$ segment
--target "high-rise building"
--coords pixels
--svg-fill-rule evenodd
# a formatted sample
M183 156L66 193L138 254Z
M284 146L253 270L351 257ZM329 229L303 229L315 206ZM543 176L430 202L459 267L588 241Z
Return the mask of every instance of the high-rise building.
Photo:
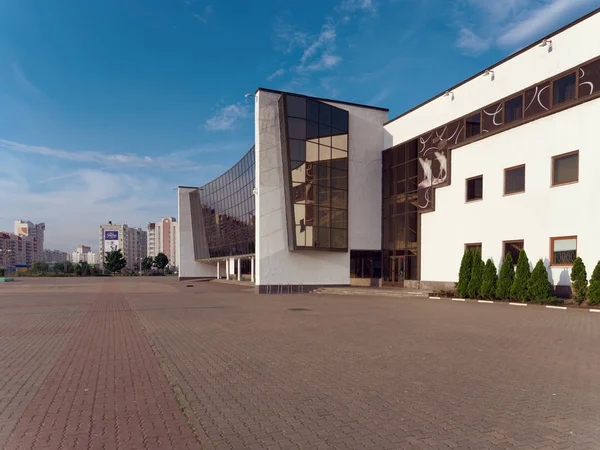
M63 263L68 261L69 254L58 250L44 250L44 261L50 264L59 263Z
M163 218L158 222L148 224L147 233L148 240L147 249L147 255L153 257L162 252L168 257L170 266L175 266L177 259L178 224L175 218L171 217L172 218Z
M16 264L25 264L25 247L24 242L25 238L12 233L0 232L0 268L5 268L13 266Z
M25 264L31 264L37 261L44 261L44 243L45 223L41 223L35 224L30 221L16 220L14 223L14 235L32 238L26 240L26 260Z
M125 224L121 225L117 225L110 222L108 224L100 226L99 245L99 253L100 265L103 266L104 262L104 255L114 250L121 250L127 262L127 268L140 270L142 260L147 256L147 232L139 228L131 227Z
M76 251L69 254L68 259L74 264L85 262L90 265L95 265L100 263L99 254L91 251L91 247L82 245L79 245Z

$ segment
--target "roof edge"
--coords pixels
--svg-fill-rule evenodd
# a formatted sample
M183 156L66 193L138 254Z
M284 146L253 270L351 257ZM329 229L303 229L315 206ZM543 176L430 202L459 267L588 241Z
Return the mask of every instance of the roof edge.
M391 119L390 119L382 125L385 126L406 115L426 105L436 99L444 95L445 92L453 90L463 85L484 74L487 70L491 70L496 67L505 63L538 45L540 41L546 40L569 29L574 26L595 15L600 13L600 8L596 8L596 9L584 15L562 27L535 41L529 45L509 55L503 59L495 63L457 84L446 89L442 92L436 95Z
M323 98L306 95L294 92L281 91L272 89L259 87L255 92L255 96L259 91L263 91L272 93L281 94L294 95L319 101L332 102L351 106L355 106L365 108L378 110L382 111L389 112L388 108L374 106L356 103L344 101L333 99Z

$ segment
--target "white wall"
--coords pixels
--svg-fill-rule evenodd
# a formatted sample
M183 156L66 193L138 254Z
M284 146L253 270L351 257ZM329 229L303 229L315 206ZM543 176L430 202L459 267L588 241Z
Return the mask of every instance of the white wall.
M386 125L386 137L385 148L401 143L446 123L456 119L559 73L600 55L600 41L598 33L600 26L600 14L597 14L551 38L553 51L548 53L548 47L541 48L536 46L502 64L493 68L495 78L480 76L453 90L454 100L441 96L418 109Z
M457 149L452 156L452 185L436 190L436 212L421 215L421 279L427 281L457 281L460 262L465 243L482 242L482 258L491 258L498 267L503 254L502 241L523 239L526 251L533 266L541 257L548 266L550 257L550 237L578 235L578 256L582 257L590 275L600 256L600 240L598 236L600 213L594 193L600 192L600 177L597 172L600 161L597 136L598 120L600 116L600 100L594 100ZM551 187L552 157L579 149L579 183ZM526 163L526 193L503 196L504 169ZM483 201L465 203L465 179L483 174ZM561 267L552 267L550 278L554 285L569 285L569 272Z
M179 249L177 253L178 259L179 278L195 278L212 277L216 278L216 263L205 263L196 261L194 255L194 249L192 229L192 219L189 193L195 190L195 188L179 187L178 192L178 209L179 237L178 241Z
M306 285L335 284L346 285L350 283L349 252L297 251L291 253L288 249L284 191L278 113L279 94L259 90L257 96L255 114L256 183L258 191L256 205L256 285L281 284L302 284ZM348 110L350 114L349 225L349 247L359 249L381 249L381 151L383 144L383 130L381 126L387 117L387 112L329 102L333 105Z

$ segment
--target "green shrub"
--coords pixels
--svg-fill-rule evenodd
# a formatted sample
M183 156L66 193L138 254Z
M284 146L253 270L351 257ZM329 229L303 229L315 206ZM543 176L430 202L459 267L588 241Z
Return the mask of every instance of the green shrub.
M497 284L496 294L496 298L501 299L508 299L510 295L510 291L515 277L514 268L514 263L512 257L510 253L508 253L501 267L500 273Z
M481 297L487 299L491 299L495 298L496 294L496 290L498 278L496 266L491 259L488 259L485 265L482 280L481 288L480 293Z
M529 279L527 289L527 298L533 302L542 304L547 302L551 299L552 291L552 286L548 279L548 272L541 258L537 263Z
M527 300L527 292L528 282L531 275L528 257L524 249L522 249L519 254L515 278L511 287L510 294L510 298L521 301Z
M466 297L467 295L469 282L471 277L473 257L473 253L467 249L464 253L461 263L459 274L459 280L456 288L456 292L457 296L462 297Z
M600 260L595 267L589 282L589 287L587 293L588 303L593 306L600 304Z
M484 264L482 260L481 255L478 250L472 257L472 268L470 280L467 289L467 294L469 298L478 298L480 294L481 287L484 269Z
M570 276L572 284L573 299L580 305L585 300L587 293L588 286L587 275L584 263L580 257L577 257L574 261Z
M5 269L1 268L0 269L0 277L4 277L5 275Z

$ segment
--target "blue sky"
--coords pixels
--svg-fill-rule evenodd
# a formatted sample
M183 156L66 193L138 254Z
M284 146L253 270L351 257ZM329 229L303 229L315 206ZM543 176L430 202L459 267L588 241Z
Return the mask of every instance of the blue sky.
M281 0L248 1L182 0L56 0L48 3L35 0L0 0L0 230L12 231L15 218L47 223L46 247L72 251L78 243L97 247L98 225L110 221L144 227L164 216L177 216L176 185L203 185L239 159L253 144L253 100L243 96L261 86L390 108L390 118L433 96L535 40L600 6L600 0L304 0L298 3Z

